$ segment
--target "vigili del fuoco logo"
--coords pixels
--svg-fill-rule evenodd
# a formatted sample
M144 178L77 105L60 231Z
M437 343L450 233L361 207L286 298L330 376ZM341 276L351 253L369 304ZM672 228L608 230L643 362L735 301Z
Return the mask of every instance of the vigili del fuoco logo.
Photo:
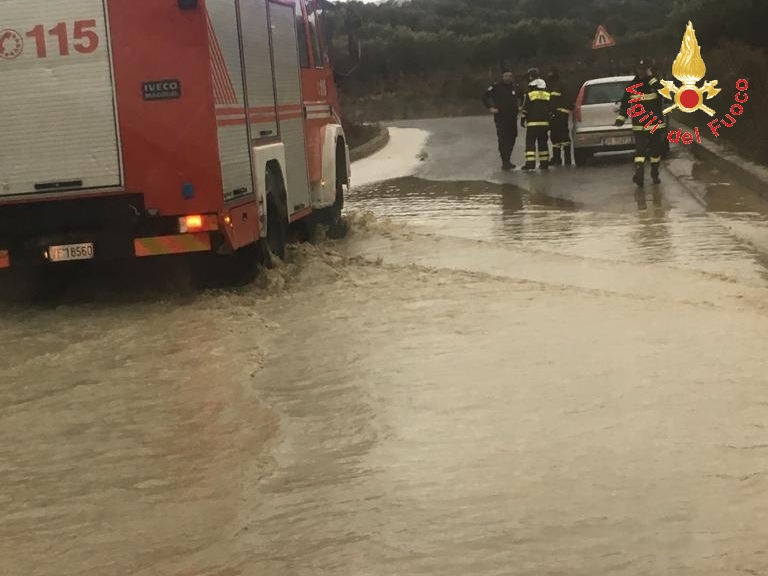
M662 111L666 115L676 109L686 113L691 113L701 110L711 117L715 116L716 111L705 104L705 100L710 100L721 92L717 80L705 81L700 87L698 83L706 76L706 66L701 54L692 23L689 20L683 39L681 49L673 63L672 74L682 85L678 87L673 81L661 80L663 88L658 91L663 97L675 103ZM743 104L748 101L748 81L740 78L736 83L735 103L731 105L729 111L722 120L716 117L707 124L715 137L719 137L719 130L724 127L729 128L735 124L737 117L744 113ZM633 106L627 110L628 116L634 118L642 115L641 122L650 119L644 126L653 133L661 123L660 119L651 116L640 103L643 99L643 94L635 90L643 84L636 84L627 88L627 92L637 96L629 101ZM679 130L669 132L667 138L672 143L681 143L688 145L693 142L694 134ZM699 128L694 127L696 142L701 142Z

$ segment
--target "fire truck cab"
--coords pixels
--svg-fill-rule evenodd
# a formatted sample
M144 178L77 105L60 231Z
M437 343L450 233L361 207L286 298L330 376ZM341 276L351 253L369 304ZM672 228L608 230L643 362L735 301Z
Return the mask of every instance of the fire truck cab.
M349 151L341 124L336 88L320 29L322 9L312 0L70 0L3 0L0 16L0 127L0 267L50 266L73 260L129 258L195 252L234 254L246 247L261 246L282 257L289 225L312 217L332 222L340 216L344 189L350 182Z

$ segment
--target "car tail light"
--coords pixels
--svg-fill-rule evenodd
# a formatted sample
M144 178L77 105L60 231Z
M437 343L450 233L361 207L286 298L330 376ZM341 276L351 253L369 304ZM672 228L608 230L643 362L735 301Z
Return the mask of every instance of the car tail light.
M579 92L574 106L573 115L574 122L581 122L582 120L581 107L583 102L585 90L586 85L582 85L582 86Z

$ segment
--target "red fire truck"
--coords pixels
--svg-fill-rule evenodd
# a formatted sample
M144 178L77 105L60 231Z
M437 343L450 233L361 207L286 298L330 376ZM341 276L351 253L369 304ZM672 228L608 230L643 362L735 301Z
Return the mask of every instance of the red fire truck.
M318 217L330 222L339 218L350 175L349 159L332 72L320 29L322 9L311 0L22 0L2 0L0 28L0 268L45 265L74 260L130 258L193 252L228 255L259 246L282 258L290 224Z

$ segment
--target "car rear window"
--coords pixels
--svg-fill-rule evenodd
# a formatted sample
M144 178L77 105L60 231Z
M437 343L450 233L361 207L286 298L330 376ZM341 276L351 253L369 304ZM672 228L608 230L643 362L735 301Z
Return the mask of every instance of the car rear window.
M605 104L618 102L622 100L626 88L631 83L620 81L622 82L615 82L586 85L583 104L587 105L594 104Z

